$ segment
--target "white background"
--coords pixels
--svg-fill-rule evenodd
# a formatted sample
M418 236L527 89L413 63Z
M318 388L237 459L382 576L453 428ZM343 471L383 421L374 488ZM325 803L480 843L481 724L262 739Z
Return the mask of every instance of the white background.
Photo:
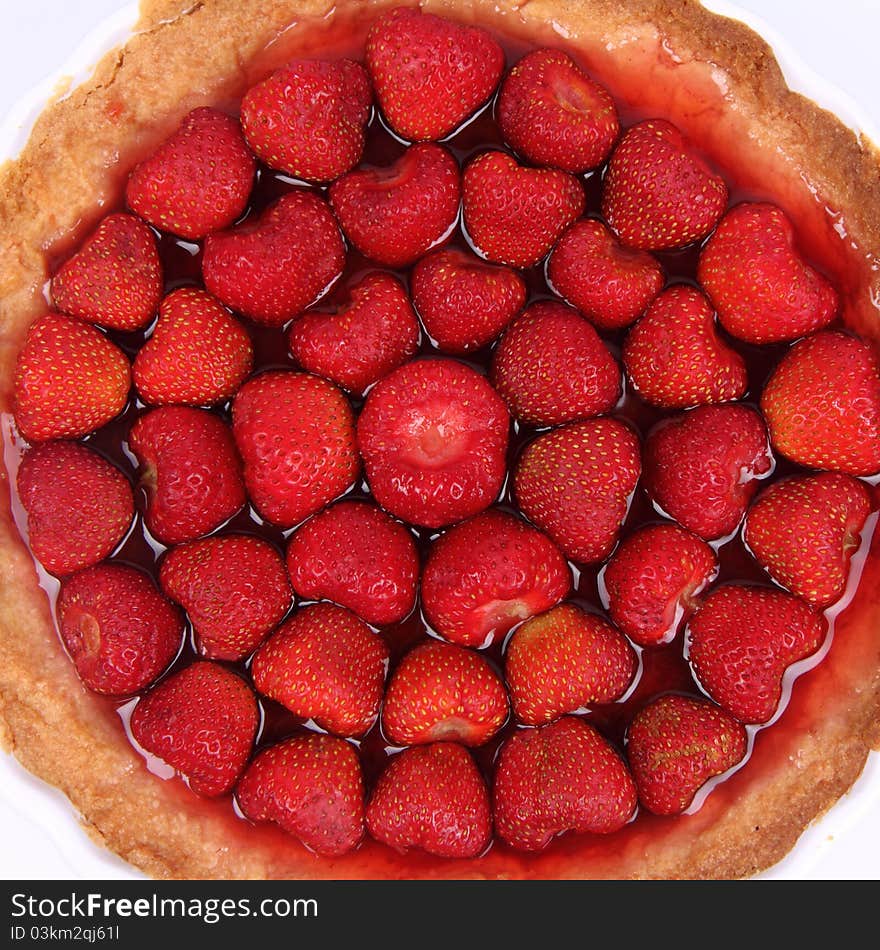
M790 81L848 118L856 116L862 128L880 130L880 68L877 56L877 39L880 34L880 0L800 0L739 0L737 7L771 42L777 41L783 51L782 62ZM66 798L26 774L13 760L0 754L0 879L101 877L135 877L128 866L92 845L79 828ZM0 118L11 114L19 125L26 124L32 111L20 108L20 100L40 83L48 94L47 79L60 71L79 47L80 69L93 58L96 44L87 37L109 16L120 38L135 18L122 0L0 0ZM801 839L793 854L766 877L880 879L880 758L875 753L853 793ZM706 0L706 5L726 14L734 8L727 0ZM816 74L844 92L843 98L816 78ZM8 126L0 148L9 148Z

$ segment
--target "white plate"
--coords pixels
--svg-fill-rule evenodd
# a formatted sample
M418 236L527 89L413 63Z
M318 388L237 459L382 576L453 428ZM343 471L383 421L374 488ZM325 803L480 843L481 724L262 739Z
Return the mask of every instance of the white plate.
M704 0L712 10L747 21L773 45L791 86L806 93L880 144L880 99L877 95L876 37L880 34L880 4L875 0L835 0L830 18L826 2L781 0ZM30 0L26 3L1 0L4 28L0 33L0 116L8 115L0 128L0 157L16 154L42 105L63 77L84 78L101 53L122 41L136 20L136 6L116 0ZM93 844L81 830L67 798L26 773L9 755L0 757L0 879L131 879L141 876L126 864ZM874 754L852 792L804 834L791 854L763 878L876 879L880 873L880 756ZM57 63L66 63L62 70L52 72Z

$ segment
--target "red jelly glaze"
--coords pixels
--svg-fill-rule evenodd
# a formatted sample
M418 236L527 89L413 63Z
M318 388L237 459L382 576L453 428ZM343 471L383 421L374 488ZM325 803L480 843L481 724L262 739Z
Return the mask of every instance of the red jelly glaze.
M772 729L757 730L747 767L716 786L699 813L674 819L658 818L642 810L628 827L610 837L565 835L539 855L522 855L495 841L487 856L467 862L453 862L462 875L478 874L553 878L575 853L584 873L600 875L604 861L626 851L633 853L671 821L700 822L720 813L757 770L770 768L789 731L797 731L831 677L828 660L801 675L782 716ZM626 727L636 710L657 694L672 691L700 694L683 654L682 633L664 647L643 650L635 684L621 702L595 707L584 716L622 750ZM417 853L402 856L367 838L347 868L337 864L332 873L363 877L405 877L441 875L448 860ZM367 23L353 24L339 17L335 23L307 24L314 32L308 55L361 58ZM293 839L271 826L254 827L235 817L229 801L198 801L177 782L187 808L227 809L231 842L245 848L256 840L272 843L282 861L285 850L302 848ZM200 283L200 247L167 235L158 235L167 291ZM119 418L89 438L88 443L137 481L136 469L125 449L127 433L143 408L133 400ZM506 149L490 106L446 143L462 165L474 154L490 148ZM758 347L735 341L719 328L723 338L745 358L750 376L746 402L756 405L764 382L787 348L786 344ZM161 548L144 535L145 494L137 491L137 524L113 559L141 567L156 577ZM245 322L255 345L255 373L277 368L299 368L287 351L284 331ZM738 536L719 547L720 581L742 581L771 585ZM304 730L305 726L278 704L261 698L264 715L258 749ZM308 187L261 165L244 219L295 187ZM381 631L392 649L391 670L406 651L429 635L418 606L407 620ZM386 166L406 148L391 136L374 114L369 130L363 162ZM665 414L627 391L613 414L631 423L643 437ZM367 788L371 788L387 759L389 749L377 723L360 744ZM221 533L238 531L263 537L283 553L288 533L262 521L247 509L222 528ZM578 567L572 600L588 611L601 612L599 566ZM658 254L670 281L695 282L698 247ZM378 266L351 249L344 275L321 305L344 301L348 286ZM659 517L639 486L632 501L622 536ZM254 83L293 54L282 41L252 64L247 82ZM511 721L491 742L474 752L489 782L498 748L515 727ZM558 37L535 38L531 43L501 35L509 66L543 41L563 47ZM731 188L731 202L775 199L741 184L734 168L720 168ZM649 116L630 105L639 91L614 88L624 127ZM530 303L552 296L541 265L526 272ZM601 171L586 176L587 214L599 215ZM511 432L510 467L537 430L515 425ZM108 334L132 357L146 338L145 332ZM839 260L824 268L825 259L813 257L810 262L846 286L846 272ZM485 375L491 356L491 347L468 355L465 361ZM191 637L171 669L178 670L192 662L196 655ZM765 483L803 470L779 457L774 475ZM423 564L433 531L413 529ZM624 332L601 334L618 358ZM499 643L485 653L500 669L503 649ZM370 497L363 481L346 496L353 499ZM516 510L508 486L500 500L501 507ZM822 248L825 237L817 232L806 243L813 249ZM469 249L458 229L448 245ZM422 354L435 352L423 334ZM130 702L117 708L123 719L130 713ZM229 404L214 410L228 421ZM858 623L848 613L836 625ZM247 662L231 666L247 677ZM118 707L109 701L95 698L110 711ZM877 558L872 558L868 570L877 575ZM408 271L397 274L408 285ZM352 400L357 411L363 402Z

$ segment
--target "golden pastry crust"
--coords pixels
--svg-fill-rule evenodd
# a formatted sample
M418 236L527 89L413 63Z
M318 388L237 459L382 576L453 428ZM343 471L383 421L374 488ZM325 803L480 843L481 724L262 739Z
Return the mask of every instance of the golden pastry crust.
M737 877L753 874L783 857L808 823L834 803L858 777L870 748L880 745L880 540L875 539L855 601L837 620L834 647L821 667L802 678L787 714L799 728L764 732L749 766L720 787L694 816L651 824L649 836L627 828L614 849L592 849L585 839L562 839L547 855L519 856L497 849L473 863L401 858L373 845L338 861L319 860L273 828L252 828L232 817L228 807L202 803L178 782L162 782L148 772L107 704L84 691L56 636L46 595L12 515L12 473L0 467L0 727L0 740L29 770L67 793L92 837L150 875L175 878L276 877ZM880 340L880 275L869 266L880 253L880 155L813 103L789 91L768 46L745 26L710 14L692 0L427 0L424 8L464 19L474 17L508 35L570 47L622 98L640 75L639 101L647 112L667 116L693 135L722 167L728 142L738 141L737 167L750 169L742 188L760 191L760 181L788 182L780 201L821 245L814 248L849 289L844 317L849 325ZM43 111L21 156L0 169L0 411L9 412L14 360L28 325L46 308L43 291L54 258L116 201L125 172L196 105L234 101L248 84L294 52L319 49L341 20L355 33L381 9L400 4L386 0L212 0L144 0L137 32L124 47L105 56L89 80ZM697 94L704 108L696 111L682 90Z

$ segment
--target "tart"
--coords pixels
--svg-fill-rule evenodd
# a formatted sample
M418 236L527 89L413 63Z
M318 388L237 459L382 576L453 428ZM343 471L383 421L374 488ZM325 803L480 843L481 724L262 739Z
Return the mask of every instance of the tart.
M81 86L43 112L22 155L3 169L0 371L7 483L0 520L0 736L29 770L67 793L94 838L154 877L445 878L744 877L772 865L855 780L880 737L880 556L874 536L880 456L878 355L880 177L876 149L786 86L768 47L749 30L691 3L423 3L438 22L388 3L231 2L144 2L138 32ZM451 29L474 74L440 83L401 81L400 64ZM288 92L316 87L331 103L300 138L275 137Z

